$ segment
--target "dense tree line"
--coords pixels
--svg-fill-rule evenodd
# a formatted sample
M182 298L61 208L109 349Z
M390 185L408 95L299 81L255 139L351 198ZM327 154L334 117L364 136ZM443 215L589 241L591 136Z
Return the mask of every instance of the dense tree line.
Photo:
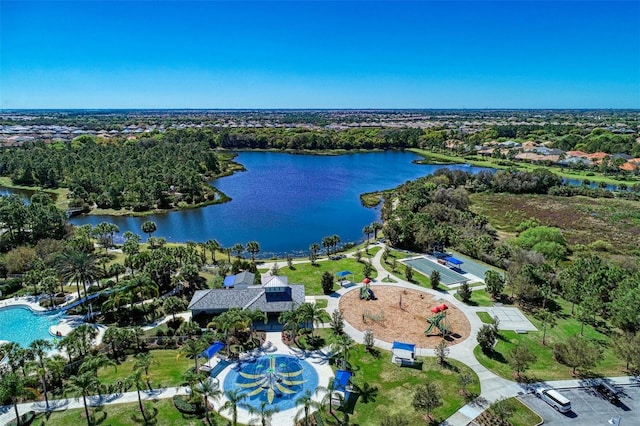
M41 143L26 144L19 148L0 150L0 174L11 178L15 184L53 188L68 187L71 191L71 206L85 206L95 204L102 208L128 208L138 211L148 210L154 207L164 209L174 207L181 201L190 204L206 202L216 199L216 192L206 183L220 172L220 165L216 154L211 150L204 134L196 132L182 131L117 143L111 143L88 136L82 136L68 143L58 142L48 145Z

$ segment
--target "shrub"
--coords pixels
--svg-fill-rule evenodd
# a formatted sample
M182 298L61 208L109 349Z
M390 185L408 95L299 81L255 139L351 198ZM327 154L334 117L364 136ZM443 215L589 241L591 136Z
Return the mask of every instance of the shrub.
M203 413L203 408L201 404L194 404L188 401L184 396L177 395L173 397L173 402L176 409L182 413L188 415L197 415Z
M457 291L457 292L460 296L461 300L467 304L470 300L472 295L472 291L468 284L466 282L461 285Z

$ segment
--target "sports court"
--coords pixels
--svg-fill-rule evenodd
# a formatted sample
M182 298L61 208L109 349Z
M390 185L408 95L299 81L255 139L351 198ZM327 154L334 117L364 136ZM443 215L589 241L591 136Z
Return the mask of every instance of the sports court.
M429 277L434 270L437 270L440 274L441 283L448 286L469 281L469 279L462 275L457 273L446 267L431 261L423 257L415 257L417 258L408 259L403 261L406 265L410 265L413 269Z

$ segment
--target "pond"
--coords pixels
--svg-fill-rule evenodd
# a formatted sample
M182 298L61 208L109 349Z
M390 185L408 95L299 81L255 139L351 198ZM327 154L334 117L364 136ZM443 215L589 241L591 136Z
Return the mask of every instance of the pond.
M351 154L336 156L302 155L265 152L240 152L236 159L248 170L211 182L214 186L232 198L231 202L194 209L140 217L82 216L73 218L72 223L79 225L88 224L95 225L103 221L113 222L119 226L121 233L131 231L142 236L141 225L146 219L157 223L156 237L163 237L170 242L218 240L224 247L255 240L261 245L260 258L286 254L305 255L311 243L320 243L323 237L336 234L345 242L357 242L364 239L363 227L379 219L379 210L362 207L359 196L363 193L392 188L407 181L430 174L443 167L455 168L476 173L483 169L464 165L420 165L412 162L421 158L411 152L384 152Z

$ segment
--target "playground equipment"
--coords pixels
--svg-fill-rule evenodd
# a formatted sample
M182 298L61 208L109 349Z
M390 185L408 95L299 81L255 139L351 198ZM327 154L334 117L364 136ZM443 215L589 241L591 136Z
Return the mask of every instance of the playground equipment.
M360 288L359 298L362 300L375 300L375 295L371 289L371 288L367 286L364 286Z
M360 291L359 296L360 300L375 300L375 295L371 289L370 286L371 281L368 277L363 280L363 285L360 289Z
M440 334L444 337L451 333L451 327L449 322L446 317L446 313L448 306L444 303L431 309L435 316L426 318L426 320L429 324L429 326L424 332L425 335L428 335L432 331L434 327L438 329Z
M384 327L385 325L385 321L384 312L381 310L374 314L369 310L365 308L363 315L363 323L367 324L367 319L371 320L378 323Z

